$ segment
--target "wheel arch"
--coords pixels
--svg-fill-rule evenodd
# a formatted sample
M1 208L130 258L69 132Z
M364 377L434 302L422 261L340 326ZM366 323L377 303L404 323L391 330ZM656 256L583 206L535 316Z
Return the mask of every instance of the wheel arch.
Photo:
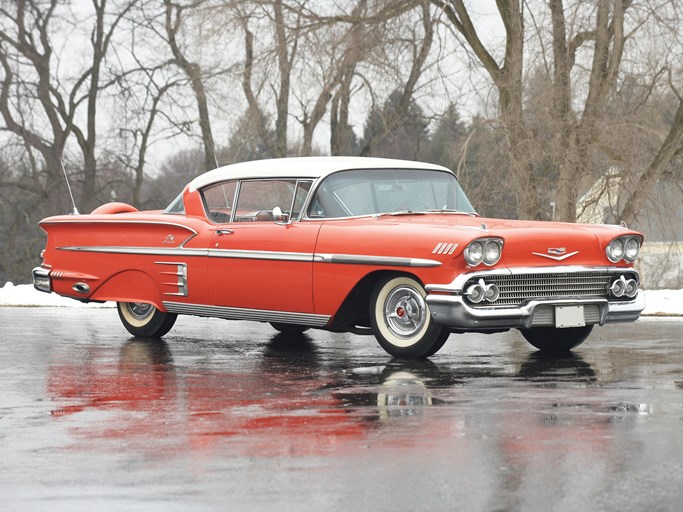
M369 316L370 299L374 288L379 281L384 278L405 276L414 279L424 286L424 284L418 276L409 272L393 270L378 270L369 273L359 280L347 295L332 320L329 326L330 330L337 331L344 331L348 328L358 325L365 327L369 327Z
M163 306L161 294L155 281L146 273L140 270L125 270L114 275L108 279L94 292L90 298L92 300L122 302L142 302L151 304L164 313L166 310Z

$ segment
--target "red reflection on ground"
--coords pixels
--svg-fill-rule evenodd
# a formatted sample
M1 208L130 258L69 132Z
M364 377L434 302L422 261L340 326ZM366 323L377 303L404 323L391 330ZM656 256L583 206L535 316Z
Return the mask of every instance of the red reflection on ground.
M234 443L240 453L252 455L315 455L364 438L369 427L362 420L347 413L333 393L325 389L330 384L315 367L296 370L264 359L263 363L242 373L193 370L180 376L174 369L167 346L157 341L136 341L125 344L117 361L108 353L89 352L87 357L77 362L53 363L49 368L48 391L57 406L52 412L53 416L63 417L85 412L94 413L84 419L81 415L71 430L91 438L124 438L128 441L149 438L173 439L177 450L209 450L226 443Z

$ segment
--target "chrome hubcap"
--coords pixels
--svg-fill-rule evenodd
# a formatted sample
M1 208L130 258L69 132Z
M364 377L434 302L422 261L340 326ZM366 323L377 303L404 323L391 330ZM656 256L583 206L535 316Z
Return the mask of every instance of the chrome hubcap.
M386 321L388 327L395 336L402 338L410 338L419 332L423 327L426 321L427 308L423 298L416 290L410 287L400 286L392 291L387 298L385 303L384 314Z
M140 320L144 320L150 316L154 312L154 308L151 304L143 303L127 303L126 306L129 312L135 319Z

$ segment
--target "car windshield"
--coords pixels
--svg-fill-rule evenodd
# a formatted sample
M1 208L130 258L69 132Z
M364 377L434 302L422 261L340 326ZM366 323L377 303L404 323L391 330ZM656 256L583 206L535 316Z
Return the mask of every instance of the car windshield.
M333 218L365 215L408 212L453 211L465 213L475 213L474 209L452 173L446 171L402 169L379 169L375 170L352 170L335 173L325 178L318 188L308 210L308 217L313 218Z

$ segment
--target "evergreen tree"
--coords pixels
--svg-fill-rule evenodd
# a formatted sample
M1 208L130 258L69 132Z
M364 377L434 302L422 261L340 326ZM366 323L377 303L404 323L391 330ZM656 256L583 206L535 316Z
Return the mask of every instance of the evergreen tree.
M390 95L381 108L375 107L370 111L366 120L361 147L366 148L365 154L373 156L415 160L421 159L430 139L427 130L428 123L423 111L415 101L411 101L405 111L399 108L402 91L396 90Z
M459 112L455 104L451 103L440 118L431 139L428 150L425 155L426 160L452 169L456 168L461 157L462 147L467 136L468 128L465 123L461 120Z

